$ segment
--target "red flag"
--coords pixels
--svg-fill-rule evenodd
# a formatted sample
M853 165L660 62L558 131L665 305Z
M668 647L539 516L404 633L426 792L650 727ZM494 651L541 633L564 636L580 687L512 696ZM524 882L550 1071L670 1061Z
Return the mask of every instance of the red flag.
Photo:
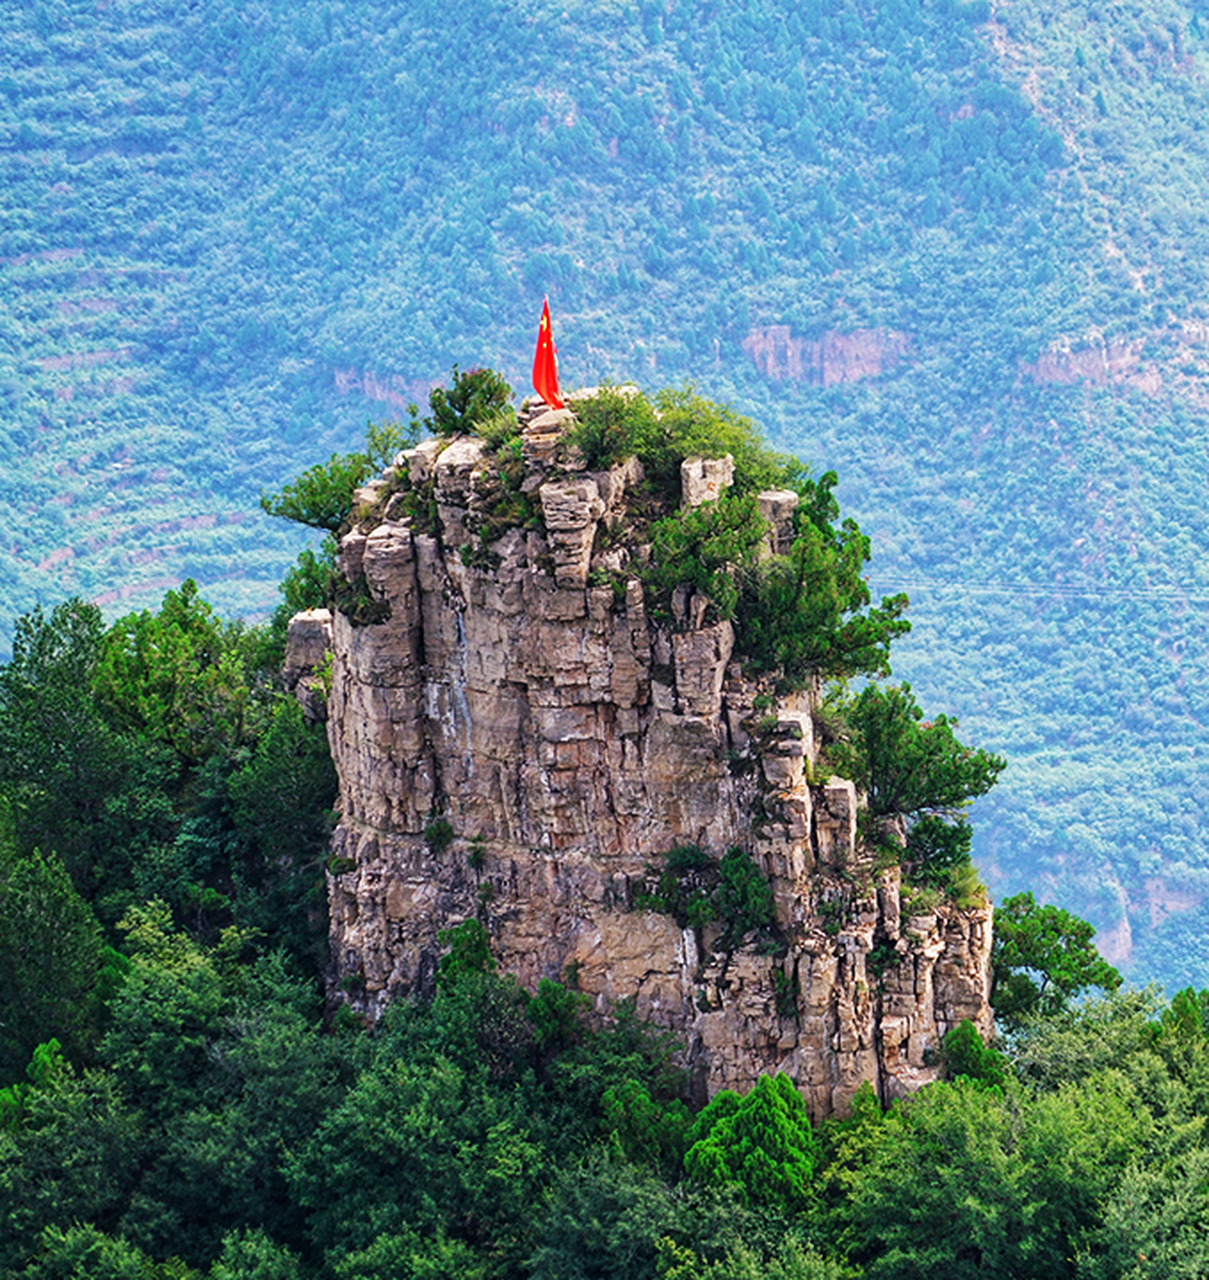
M544 302L533 368L532 379L534 388L544 401L553 408L560 409L565 407L559 391L557 365L557 351L553 341L548 298Z

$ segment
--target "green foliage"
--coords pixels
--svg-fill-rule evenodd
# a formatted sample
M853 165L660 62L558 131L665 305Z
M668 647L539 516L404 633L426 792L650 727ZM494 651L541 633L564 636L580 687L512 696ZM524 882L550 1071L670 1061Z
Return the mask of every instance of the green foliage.
M434 1234L422 1234L409 1230L382 1233L366 1248L354 1251L336 1263L334 1270L339 1280L442 1280L446 1277L456 1277L460 1280L481 1280L490 1274L490 1263L462 1240L448 1238L439 1228Z
M1103 1207L1103 1222L1089 1237L1078 1257L1079 1276L1092 1280L1195 1280L1209 1269L1209 1201L1205 1189L1209 1179L1209 1153L1195 1149L1150 1167L1134 1166L1127 1168Z
M331 1263L339 1264L403 1226L430 1238L442 1229L464 1244L474 1243L487 1253L515 1257L514 1252L545 1175L545 1163L519 1096L491 1088L482 1067L462 1068L443 1056L411 1062L385 1053L366 1072L291 1159L291 1183L301 1203L309 1209L314 1237Z
M35 852L27 857L0 857L0 1020L0 1080L16 1080L41 1043L55 1038L74 1057L92 1049L99 1029L101 1009L97 990L103 963L101 930L94 913L73 887L60 858Z
M288 1249L273 1241L261 1228L247 1231L233 1232L224 1238L222 1253L208 1273L209 1280L301 1280L302 1273L298 1258Z
M425 825L425 839L431 852L437 857L444 852L452 843L455 837L454 828L447 818L434 818Z
M743 1245L728 1252L720 1261L706 1262L690 1248L677 1245L669 1236L657 1241L658 1259L658 1275L661 1280L840 1280L845 1273L837 1263L825 1259L812 1247L789 1235L780 1243L774 1255L770 1256Z
M567 441L582 452L587 470L603 470L629 457L637 457L656 492L674 503L680 498L680 464L688 457L732 457L735 467L734 488L740 494L799 483L806 472L797 459L770 451L753 422L730 407L701 396L693 386L661 389L648 396L632 386L619 387L605 382L590 396L578 395L571 402L578 421Z
M601 1097L604 1129L617 1153L631 1163L645 1165L672 1177L678 1172L686 1150L691 1117L683 1101L677 1097L663 1102L653 1099L647 1085L640 1080L629 1078L605 1090Z
M0 1266L11 1274L34 1256L46 1228L65 1229L76 1223L113 1223L121 1213L136 1179L145 1149L139 1115L129 1106L112 1074L93 1070L79 1072L69 1069L55 1072L24 1096L22 1117L16 1129L0 1131Z
M1097 1199L1124 1171L1131 1146L1149 1133L1149 1119L1138 1108L1137 1098L1122 1080L1106 1077L1079 1091L1068 1091L1030 1102L1011 1090L990 1089L964 1078L923 1091L891 1112L876 1128L876 1141L864 1146L866 1161L850 1173L849 1194L841 1209L851 1259L873 1276L921 1278L939 1272L954 1277L1020 1274L1057 1277L1071 1275L1068 1263L1082 1230L1097 1220Z
M745 935L757 932L767 934L776 925L775 902L770 886L755 864L750 854L738 848L731 848L719 862L719 882L714 897L715 910L727 927L719 944L725 949L734 948Z
M1007 1080L1008 1060L994 1048L985 1044L978 1030L969 1019L964 1019L944 1035L941 1046L941 1052L945 1067L946 1078L951 1080L961 1077L994 1086L1003 1086Z
M718 1093L696 1117L688 1132L685 1172L693 1180L726 1188L743 1201L792 1214L806 1207L818 1157L818 1146L804 1102L790 1078L781 1072L774 1076L763 1076L744 1098L726 1089Z
M652 559L647 581L665 600L674 588L684 585L701 592L711 599L714 613L720 620L733 618L740 596L741 573L753 564L766 527L753 496L727 493L716 501L685 509L655 522L651 528Z
M449 949L439 962L438 971L442 978L453 982L466 973L488 973L494 971L496 963L490 952L490 938L486 930L479 921L471 919L454 928L438 931L438 942Z
M561 1052L577 1042L583 1030L583 1013L591 1007L591 999L585 994L577 992L549 979L541 979L535 994L528 1004L527 1015L534 1028L538 1048L544 1052Z
M200 595L196 583L188 579L178 591L168 591L158 615L147 611L121 618L105 636L93 681L98 703L115 726L173 748L187 764L196 764L217 751L228 751L248 741L253 698L245 662L242 627L223 623Z
M567 444L581 452L587 471L604 470L630 457L637 457L646 466L654 466L662 440L661 424L649 399L634 387L620 387L605 382L592 396L575 397L571 405L578 421L565 437ZM660 474L659 479L670 484L668 475ZM674 484L679 484L678 461ZM664 472L669 470L671 463L666 462Z
M280 589L283 597L282 608L287 611L287 620L298 612L323 607L330 597L330 575L334 571L337 547L336 538L329 536L323 539L318 554L309 548L302 549L295 565L288 570Z
M230 919L231 912L263 929L267 945L283 942L301 956L324 930L322 902L305 892L314 888L335 784L322 729L304 727L297 705L282 696L276 662L281 647L267 630L223 622L190 581L165 596L162 610L127 616L106 630L96 609L71 600L48 616L38 611L21 621L13 662L0 669L0 796L7 841L22 858L51 849L61 857L76 890L111 929L131 905L159 895L201 933Z
M660 870L654 892L635 895L634 906L636 910L649 910L671 915L680 927L700 928L717 918L712 893L716 876L716 866L710 856L694 844L674 847L666 857L664 867Z
M883 599L879 607L870 609L871 595L863 568L870 557L869 540L849 518L837 529L833 523L840 510L832 492L837 480L834 472L828 472L817 481L801 480L797 486L803 498L795 517L795 538L788 555L767 557L748 581L739 640L742 650L757 670L781 669L786 683L797 688L811 676L834 677L889 674L889 643L910 630L910 623L901 617L909 602L903 593Z
M1035 1013L1053 1014L1066 1006L1071 999L1092 986L1110 992L1121 987L1121 975L1101 957L1091 942L1096 930L1087 922L1053 905L1039 906L1031 892L1006 898L996 909L992 953L992 980L991 1001L998 1017L1010 1026Z
M318 971L327 958L326 885L321 871L338 783L322 725L307 725L295 699L284 699L274 707L268 726L256 743L249 761L230 775L227 785L232 823L240 854L231 867L237 891L233 913L239 926L256 931L273 946L283 946L299 960L304 970Z
M737 1249L744 1237L760 1237L760 1221L735 1199L710 1187L673 1190L648 1169L599 1154L577 1165L558 1171L538 1232L536 1246L527 1264L533 1280L650 1280L657 1272L664 1239L691 1239L704 1252L713 1256Z
M354 493L375 471L367 453L353 453L345 455L333 454L328 462L314 464L275 494L262 494L261 506L269 515L333 533L337 532L347 521L352 510Z
M111 802L116 793L143 792L139 783L158 763L138 754L113 730L91 692L106 633L99 608L74 598L56 607L48 616L40 607L17 621L12 661L0 669L0 790L8 799L6 823L14 849L30 856L37 848L60 854L80 886L92 894L103 880L122 875L113 855L113 845L128 846L136 838L121 808ZM148 816L145 809L139 816L145 833ZM133 809L142 806L131 796Z
M953 731L957 721L942 714L926 722L908 684L885 688L870 683L842 708L843 733L827 750L839 773L852 778L868 797L868 819L902 818L906 829L905 855L912 874L927 885L946 887L956 899L972 904L980 898L978 882L966 873L973 834L963 814L971 800L988 792L1007 763L1003 758L982 749L972 749L959 742ZM894 853L899 841L892 837Z
M30 1061L25 1070L27 1080L0 1089L0 1129L14 1129L19 1127L25 1112L26 1100L31 1090L50 1087L59 1077L71 1069L63 1056L60 1042L53 1038L47 1042L36 1046Z
M491 368L473 368L462 373L455 363L451 376L451 385L447 388L436 387L429 393L430 416L421 419L414 405L411 409L411 426L416 439L423 433L445 437L486 431L485 439L491 444L498 445L512 433L505 428L512 390L502 376Z
M960 813L972 798L986 794L1005 765L1003 758L981 749L974 750L959 743L953 732L957 722L943 714L926 723L908 685L886 688L871 684L860 691L845 710L850 739L834 749L838 767L867 793L870 813L875 816L900 815L915 817ZM934 828L928 827L926 837L934 845L939 842Z
M640 459L655 479L666 486L673 473L677 484L680 464L687 457L732 457L735 469L734 488L740 494L775 488L801 488L808 484L807 469L796 457L771 451L753 420L729 406L702 396L693 385L681 388L667 387L654 393L653 406L658 419L660 447Z
M328 462L314 464L275 493L261 493L260 506L267 514L335 534L348 522L353 508L354 493L364 483L390 465L401 450L415 444L419 434L417 424L413 422L405 426L397 422L378 424L367 423L365 446L362 450L343 455L333 454ZM301 567L304 574L313 574L314 564Z
M775 930L775 902L771 889L749 854L734 847L716 862L696 846L679 846L669 852L653 893L635 895L634 909L656 911L672 915L680 927L700 928L716 920L726 924L717 946L728 951L740 945L746 935L759 933L766 942Z
M36 1258L20 1273L24 1280L165 1280L191 1280L198 1275L175 1259L157 1264L141 1250L119 1238L111 1238L92 1226L84 1225L62 1229L50 1225L43 1233Z

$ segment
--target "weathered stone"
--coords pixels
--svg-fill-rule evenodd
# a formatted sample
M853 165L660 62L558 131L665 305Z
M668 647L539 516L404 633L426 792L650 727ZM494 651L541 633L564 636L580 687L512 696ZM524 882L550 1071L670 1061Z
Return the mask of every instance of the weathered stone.
M431 479L436 460L445 444L444 440L434 438L420 443L416 447L401 454L400 461L405 463L412 485L419 485Z
M673 655L677 690L682 711L686 714L715 718L720 716L723 681L734 643L733 628L728 620L711 627L676 635L673 639Z
M368 536L358 530L353 530L341 539L336 559L337 569L347 581L352 582L362 575L362 560Z
M775 554L787 554L793 542L793 517L800 500L798 494L790 490L771 490L761 492L756 496L760 516L768 522L770 527L766 542L768 552Z
M334 995L375 1018L391 998L432 991L439 954L438 932L469 918L485 918L500 967L531 987L573 966L599 1013L623 997L680 1037L697 1091L750 1087L764 1072L789 1071L816 1118L844 1110L863 1079L887 1099L936 1077L934 1050L945 1032L966 1016L987 1033L990 913L944 906L926 917L901 918L897 873L873 877L856 837L857 793L848 780L807 785L817 763L810 690L775 703L773 729L749 738L755 700L772 686L743 678L729 622L702 626L710 602L686 592L679 601L677 629L652 619L640 578L628 578L622 598L609 586L585 586L596 527L610 512L622 518L633 469L555 479L535 460L525 481L541 498L545 532L509 530L493 542L494 568L467 567L460 554L469 504L491 487L477 441L453 442L438 458L422 445L402 459L413 478L430 466L443 516L441 539L391 520L342 541L340 567L391 608L384 622L359 626L339 612L330 621L333 658L327 729L340 780L340 821L331 846L339 874L329 877ZM772 888L785 951L776 960L760 952L756 936L728 955L719 952L722 924L682 932L668 916L632 910L653 863L685 843L718 858L735 845L750 852ZM866 960L875 943L891 942L897 958L879 984ZM600 563L614 574L644 562L645 544L626 544L624 556ZM446 848L430 848L424 832L439 814L456 836ZM466 860L471 839L481 839L486 859L477 870ZM297 654L318 652L318 631L304 642L301 621ZM853 879L873 886L858 898Z
M322 608L297 613L291 619L288 625L285 662L286 683L294 683L301 675L309 673L322 665L332 644L332 616L329 610Z
M723 491L733 483L734 465L732 456L728 454L721 458L708 458L694 457L686 458L681 464L681 504L683 508L696 507L705 502L718 499Z
M561 587L582 587L586 582L591 560L591 553L597 523L606 510L593 479L582 478L547 482L540 487L539 494L554 563L555 581Z
M855 848L857 805L855 787L851 781L833 777L821 789L820 801L816 809L816 823L819 860L825 865L840 868L850 865L854 858Z

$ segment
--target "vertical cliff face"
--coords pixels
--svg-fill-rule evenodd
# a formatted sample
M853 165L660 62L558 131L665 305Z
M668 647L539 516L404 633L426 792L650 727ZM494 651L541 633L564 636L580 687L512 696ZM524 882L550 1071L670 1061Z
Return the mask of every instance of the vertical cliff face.
M681 590L659 621L635 568L649 555L631 518L642 480L635 462L590 475L558 444L564 416L546 411L526 425L523 454L506 477L475 438L422 444L359 496L361 523L341 542L340 563L350 599L331 619L332 676L327 725L342 788L329 886L337 997L374 1017L391 998L432 989L442 930L475 916L489 929L501 967L532 987L542 978L571 979L602 1008L623 998L683 1038L699 1093L750 1085L763 1071L787 1070L819 1117L842 1110L863 1079L890 1097L932 1079L940 1037L964 1017L988 1031L989 909L904 912L897 867L881 870L856 837L857 797L850 782L820 775L811 692L775 699L770 685L743 677L730 622L707 623L708 601ZM740 936L726 919L695 926L661 896L660 877L669 850L692 845L702 853L686 884L708 882L728 849L746 851L773 891L776 921ZM708 500L730 481L726 460L689 461L682 477L685 502ZM784 533L794 494L760 495L773 543Z

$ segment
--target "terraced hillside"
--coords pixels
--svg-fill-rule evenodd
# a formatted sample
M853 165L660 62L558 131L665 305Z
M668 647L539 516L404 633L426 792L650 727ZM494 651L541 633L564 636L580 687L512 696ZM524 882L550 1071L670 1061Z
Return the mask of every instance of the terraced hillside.
M522 388L542 293L550 293L566 380L693 381L758 417L781 444L841 476L840 498L875 540L874 587L910 587L916 628L896 662L928 706L958 713L971 737L1014 761L982 812L979 856L998 889L1037 884L1098 922L1112 952L1135 976L1193 981L1209 955L1209 862L1205 850L1206 661L1206 281L1205 32L1188 3L879 3L551 3L211 4L188 11L154 0L7 5L0 57L0 459L10 500L0 511L0 575L6 635L17 610L79 590L120 610L147 604L188 574L225 610L265 611L298 542L257 511L256 494L359 438L366 418L394 415L457 362L497 364Z

